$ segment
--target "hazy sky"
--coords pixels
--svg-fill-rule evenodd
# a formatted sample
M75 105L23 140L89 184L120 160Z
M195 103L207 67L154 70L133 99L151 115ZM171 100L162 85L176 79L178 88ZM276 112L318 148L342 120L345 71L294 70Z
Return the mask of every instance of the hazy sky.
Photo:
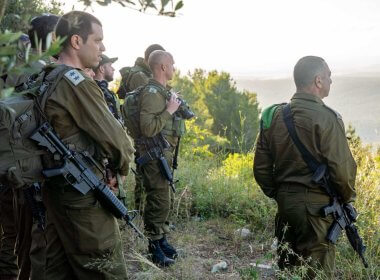
M115 63L116 69L133 64L137 56L142 56L145 49L150 43L160 43L175 56L176 66L184 73L195 68L212 69L228 71L234 76L274 77L291 75L293 66L300 57L311 54L324 57L334 73L369 72L380 71L380 0L184 0L185 5L176 18L170 18L143 14L116 4L105 7L95 6L86 10L102 20L107 55L119 57L119 61ZM84 9L76 1L66 0L65 12L71 10L73 5L78 9Z

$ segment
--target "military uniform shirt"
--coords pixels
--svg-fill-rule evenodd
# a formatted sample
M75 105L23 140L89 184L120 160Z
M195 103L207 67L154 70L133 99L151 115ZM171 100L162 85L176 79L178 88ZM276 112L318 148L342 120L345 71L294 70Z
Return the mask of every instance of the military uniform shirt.
M127 175L134 150L132 146L131 140L124 130L121 125L113 116L108 109L102 92L94 81L86 76L79 68L76 75L72 80L66 77L60 81L51 96L46 103L45 112L51 124L59 135L65 142L74 144L77 150L91 150L91 145L100 149L101 156L109 159L114 168L122 175ZM74 81L78 76L82 81L78 83Z
M323 104L321 99L310 94L302 93L296 93L291 100L291 109L297 133L301 141L309 151L319 162L327 164L333 186L342 197L344 202L351 200L355 195L354 189L356 172L356 164L353 158L348 145L345 133L344 125L341 116ZM312 174L292 140L283 119L282 106L279 106L275 112L272 120L268 127L263 127L257 141L254 163L254 172L257 183L260 185L266 195L270 197L274 197L279 186L284 183L298 184L319 189L320 187L312 184L311 181Z

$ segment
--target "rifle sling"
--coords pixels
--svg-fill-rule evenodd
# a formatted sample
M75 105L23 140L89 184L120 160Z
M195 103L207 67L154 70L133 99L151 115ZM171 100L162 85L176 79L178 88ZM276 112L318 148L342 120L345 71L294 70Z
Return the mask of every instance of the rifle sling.
M303 159L307 165L310 170L310 171L314 173L318 168L321 165L307 149L304 145L300 140L297 134L294 123L290 106L290 102L283 107L283 118L289 133L289 134L293 141L295 145L301 154Z

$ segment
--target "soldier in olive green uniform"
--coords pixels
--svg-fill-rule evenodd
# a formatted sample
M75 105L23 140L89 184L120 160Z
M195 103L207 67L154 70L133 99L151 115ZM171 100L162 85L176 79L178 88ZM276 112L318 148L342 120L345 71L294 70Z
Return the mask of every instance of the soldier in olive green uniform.
M17 261L17 257L15 253L15 248L17 232L16 229L13 204L13 196L12 189L2 185L0 192L0 239L0 279L16 279L19 272Z
M173 152L181 132L179 129L184 121L174 115L180 104L175 94L169 92L166 88L166 82L172 78L174 70L174 61L171 55L167 52L158 50L153 52L149 58L149 65L153 72L153 79L150 79L147 85L144 89L139 100L140 114L140 126L142 139L157 136L161 133L169 144L167 149L164 149L163 154L167 161L169 168L172 164L173 156ZM142 170L145 188L147 194L144 218L145 228L151 241L148 249L153 256L153 261L161 265L168 265L173 263L173 259L176 255L175 249L169 245L166 239L166 234L169 233L169 224L168 219L170 207L170 188L169 183L160 171L159 161L153 157L152 160L141 166ZM136 142L138 151L141 157L145 157L150 153L142 140L141 142Z
M118 58L110 58L103 54L102 59L98 66L99 67L94 68L94 79L97 84L102 91L108 108L115 118L121 123L123 122L120 110L120 104L115 95L108 87L109 82L113 81L114 69L112 65ZM121 177L118 173L116 176L117 178L112 185L111 188L117 197L122 201L124 205L127 205L126 196L125 190L124 190ZM112 172L108 168L107 175L112 176ZM111 184L111 180L106 183Z
M157 44L151 44L145 51L144 58L140 57L137 58L134 66L130 70L128 76L123 77L121 83L120 88L118 92L119 96L122 96L129 92L134 90L139 87L146 85L152 77L152 73L148 65L148 60L150 55L153 51L160 50L165 51L163 47ZM140 168L137 164L136 168L135 179L136 184L134 192L135 198L135 209L143 211L144 199L144 194L143 177ZM135 152L135 158L139 157L138 151Z
M78 151L88 151L100 164L103 159L107 158L115 173L127 175L134 151L131 141L120 124L113 116L108 109L101 91L94 81L86 76L81 69L96 67L101 59L101 54L105 49L102 42L103 33L100 21L93 16L84 12L73 11L62 16L56 27L56 35L62 38L67 37L57 63L68 65L74 68L66 73L46 103L45 112L47 118L61 139L72 149ZM110 212L102 207L96 199L93 190L83 195L66 182L63 177L59 176L48 181L43 189L43 197L47 212L47 260L46 279L127 279L126 267L121 245L121 238L117 222ZM58 159L49 157L46 162L47 167L58 166L62 163ZM94 170L101 179L102 175L99 171Z
M18 230L16 252L18 256L18 263L20 270L18 280L45 280L46 252L46 237L37 218L33 216L31 209L30 202L26 201L23 189L19 189L15 191L15 196L17 208L17 232ZM28 31L29 38L32 38L31 43L31 49L34 54L46 51L49 47L54 35L54 29L60 17L50 14L44 14L34 18L31 22L31 27ZM51 63L49 59L36 61L33 66L36 69L42 70L47 65ZM41 193L34 193L34 203L41 203ZM18 81L26 81L29 75L24 75ZM40 210L44 211L43 206ZM40 214L45 215L45 213Z
M266 195L276 200L278 207L278 213L276 217L276 230L275 234L280 243L279 250L279 265L281 269L302 264L298 255L306 259L311 257L310 267L323 269L328 278L332 278L335 265L335 246L326 241L327 232L334 219L330 216L323 218L320 214L321 208L329 204L330 198L319 186L311 182L312 174L292 140L283 119L282 110L284 105L275 105L263 111L261 122L261 130L258 137L254 162L254 173L256 180ZM356 165L351 153L346 139L344 126L340 115L325 105L321 100L329 94L331 81L330 77L331 73L323 58L308 56L299 60L294 69L294 75L297 91L292 98L290 104L296 130L301 141L317 160L328 165L331 181L345 203L354 198L355 194L354 186L356 173ZM280 245L289 242L290 247L298 256L291 254ZM307 275L312 278L314 274L311 268Z

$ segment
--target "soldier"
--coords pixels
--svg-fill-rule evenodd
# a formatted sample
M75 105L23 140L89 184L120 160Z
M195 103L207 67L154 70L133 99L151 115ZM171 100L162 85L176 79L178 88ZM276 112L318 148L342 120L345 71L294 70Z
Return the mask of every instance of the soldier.
M19 271L17 263L17 257L14 250L15 250L16 239L17 233L14 218L13 196L12 189L0 184L0 236L1 240L0 245L0 279L9 280L16 280L18 275Z
M18 256L18 264L20 269L19 280L36 279L41 280L45 279L45 260L46 239L45 234L42 229L43 225L37 224L40 222L37 217L32 214L32 204L42 204L37 208L44 211L39 190L32 189L26 190L33 193L33 201L26 201L24 192L25 190L20 189L15 191L17 206L17 232L18 230L16 252ZM27 33L31 39L31 51L36 54L43 53L49 48L51 43L55 36L54 29L60 17L50 14L45 14L31 19L30 28ZM37 61L33 66L36 70L40 70L51 62L49 56L46 59ZM18 81L26 81L28 75L21 75ZM44 216L46 213L39 213Z
M153 51L160 50L165 51L161 45L157 44L151 44L145 51L144 58L140 57L137 58L134 66L130 70L127 66L125 69L129 69L129 72L124 74L123 69L120 70L122 74L122 80L118 92L119 98L124 98L125 94L147 84L150 78L152 78L152 74L151 70L148 65L148 60L150 55ZM135 175L135 188L134 192L135 198L135 209L140 210L140 213L143 213L144 199L145 195L144 192L143 177L141 173L138 165L137 164ZM138 151L135 152L135 158L139 157Z
M44 110L47 119L60 137L68 146L77 151L86 151L96 159L100 164L107 159L114 172L123 175L127 175L134 150L130 139L119 122L115 119L108 109L101 91L95 82L84 74L83 69L96 67L99 63L104 49L102 24L97 18L85 12L71 11L61 17L56 27L56 35L65 39L56 65L48 67L54 69L60 65L73 66L58 83L56 88L48 99ZM47 258L46 279L127 279L126 267L121 244L121 238L117 222L110 212L102 207L97 200L93 191L83 195L65 181L64 177L56 176L47 181L43 189L43 198L47 211ZM63 163L49 155L45 161L46 167L56 167ZM102 175L99 171L94 170L101 179Z
M166 235L169 231L169 225L168 218L170 207L170 198L169 183L162 173L160 166L162 158L159 161L157 156L151 156L158 149L161 156L165 158L169 166L172 166L173 153L178 141L183 132L178 130L183 119L174 116L174 114L180 106L180 102L175 93L170 93L166 88L168 80L171 80L174 72L174 60L170 53L158 50L153 52L150 56L148 62L153 74L153 78L149 80L143 91L139 100L140 114L140 128L142 137L136 141L137 149L141 156L136 161L141 162L141 168L147 195L144 216L145 228L151 241L149 244L149 251L152 255L153 262L166 266L172 264L177 254L175 249L167 242Z
M0 279L11 280L16 280L19 273L19 268L17 262L17 256L15 252L15 248L17 236L17 232L15 219L14 194L12 188L9 187L0 183ZM22 34L18 42L18 58L22 60L25 54L25 50L30 42L28 36L24 34ZM0 78L0 93L3 88L16 86L11 82L20 80L14 75L5 75ZM0 120L5 120L6 111L4 107L0 107ZM4 126L1 122L0 127Z
M335 246L326 241L327 232L333 221L331 215L325 218L320 217L320 209L329 204L330 198L321 187L311 182L312 174L298 149L293 142L289 134L283 118L283 105L275 105L263 111L261 121L261 129L258 137L254 162L254 173L256 180L266 195L276 200L278 209L275 234L279 241L279 267L282 269L302 264L300 257L304 260L311 259L308 277L314 277L314 268L322 268L328 278L332 278L335 265ZM356 172L356 165L349 149L341 116L323 103L322 99L328 96L330 90L331 74L329 67L321 57L309 56L300 59L294 67L294 79L297 90L290 102L291 110L298 137L317 161L325 163L328 167L332 183L345 202L350 201L355 195L354 187ZM284 243L289 243L290 250L285 248Z
M108 87L109 82L113 81L114 71L115 70L111 65L119 58L110 58L103 54L102 59L98 67L94 68L94 77L95 81L104 94L104 98L107 104L109 109L114 116L119 122L123 123L120 110L120 104L114 93ZM113 182L108 177L108 183L115 194L126 206L126 194L123 188L123 184L122 183L123 179L120 174L116 174L117 180ZM107 175L112 177L111 170L107 170Z
M110 58L103 54L101 62L100 61L99 66L93 69L95 74L94 78L97 84L102 91L104 95L104 97L109 109L116 119L122 122L120 110L120 105L115 95L108 87L108 83L113 81L114 71L115 70L112 65L119 58Z

